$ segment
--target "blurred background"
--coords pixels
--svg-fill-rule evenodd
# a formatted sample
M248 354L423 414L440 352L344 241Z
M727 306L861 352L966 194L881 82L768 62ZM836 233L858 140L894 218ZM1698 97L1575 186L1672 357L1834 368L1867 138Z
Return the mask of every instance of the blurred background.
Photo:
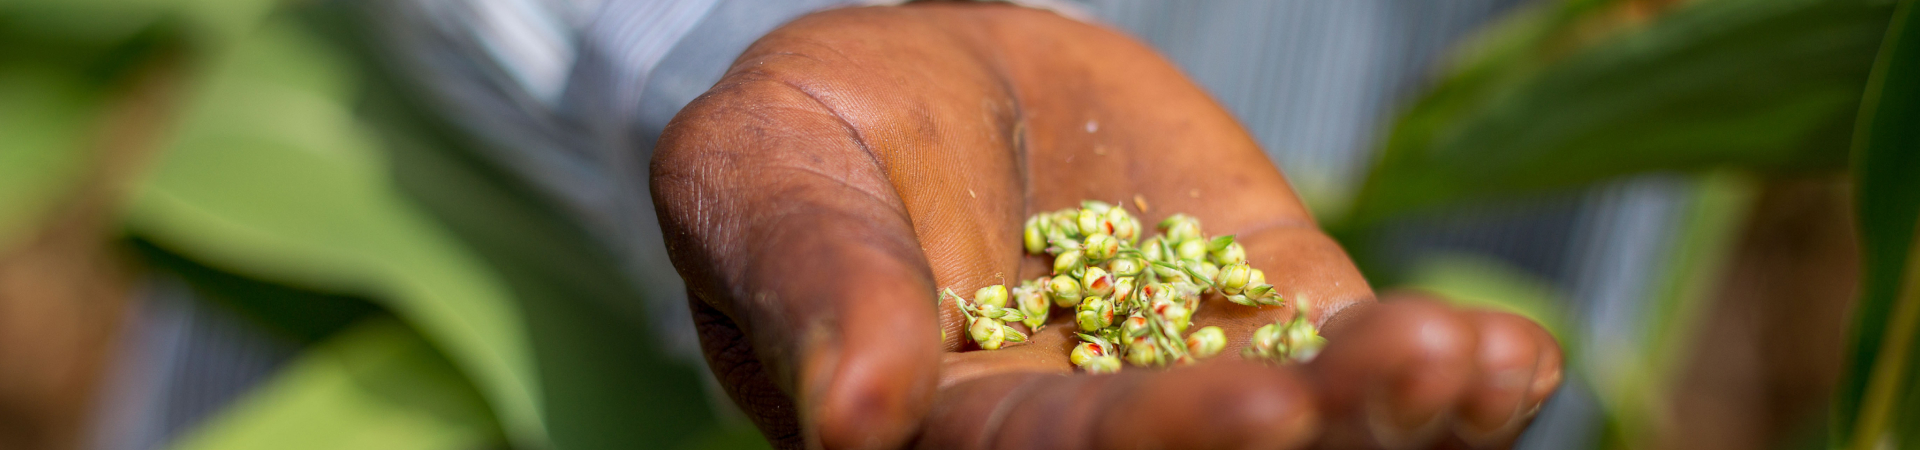
M0 449L748 449L768 446L713 385L692 339L682 287L665 261L645 184L647 154L667 118L710 85L747 43L787 19L837 2L546 0L8 0L0 3ZM1245 123L1379 290L1424 289L1455 301L1518 312L1546 324L1569 352L1568 379L1518 445L1530 449L1684 448L1689 449L1920 448L1920 391L1913 389L1920 265L1908 264L1920 208L1920 38L1912 0L1209 0L1060 0L1028 3L1126 30L1164 52Z

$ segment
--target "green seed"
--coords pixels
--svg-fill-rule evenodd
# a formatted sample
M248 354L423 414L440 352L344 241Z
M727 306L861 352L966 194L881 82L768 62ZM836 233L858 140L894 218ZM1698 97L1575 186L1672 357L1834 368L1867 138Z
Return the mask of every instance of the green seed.
M1083 294L1088 296L1105 297L1112 293L1114 288L1114 278L1103 269L1096 267L1087 267L1081 278L1081 286Z
M1082 298L1080 282L1068 275L1056 275L1047 282L1047 289L1055 304L1062 307L1071 307L1077 305Z
M1068 274L1079 270L1084 267L1084 260L1081 250L1066 250L1058 255L1055 259L1053 266L1053 274Z
M1208 358L1216 355L1224 349L1226 342L1224 331L1216 326L1208 326L1195 331L1187 337L1186 344L1190 353L1197 358Z
M969 328L970 337L984 350L995 350L1001 348L1006 339L1005 327L1000 321L989 318L980 318L974 320Z

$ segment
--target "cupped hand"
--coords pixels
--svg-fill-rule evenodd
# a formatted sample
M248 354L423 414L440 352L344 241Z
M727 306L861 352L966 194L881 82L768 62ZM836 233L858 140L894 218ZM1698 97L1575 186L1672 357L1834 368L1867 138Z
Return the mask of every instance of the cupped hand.
M696 323L712 370L734 399L779 446L829 448L1255 448L1409 446L1436 444L1504 445L1560 381L1560 349L1539 326L1513 315L1456 309L1427 299L1376 303L1372 291L1339 246L1320 231L1279 172L1226 111L1150 49L1115 32L1045 12L1005 5L926 3L897 7L852 8L812 14L773 31L747 50L717 85L682 111L667 128L652 164L652 190L675 265L689 285ZM969 293L987 284L1012 284L1047 273L1050 260L1022 252L1022 221L1033 213L1075 205L1084 198L1125 204L1148 225L1179 211L1198 217L1209 235L1234 234L1277 291L1321 325L1331 344L1310 365L1274 366L1239 361L1252 329L1293 315L1292 306L1253 308L1209 297L1194 318L1195 326L1220 325L1228 335L1227 351L1198 365L1162 370L1129 367L1114 375L1084 375L1070 366L1071 314L1061 311L1026 344L985 352L964 341L964 318L950 303L935 303L938 289Z

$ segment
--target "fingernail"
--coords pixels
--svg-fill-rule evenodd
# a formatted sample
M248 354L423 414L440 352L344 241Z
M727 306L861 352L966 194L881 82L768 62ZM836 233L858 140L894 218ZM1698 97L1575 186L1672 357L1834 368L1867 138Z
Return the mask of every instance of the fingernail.
M1532 385L1529 388L1530 397L1538 404L1543 402L1553 391L1557 389L1562 380L1563 373L1560 367L1553 367L1547 373L1535 378Z

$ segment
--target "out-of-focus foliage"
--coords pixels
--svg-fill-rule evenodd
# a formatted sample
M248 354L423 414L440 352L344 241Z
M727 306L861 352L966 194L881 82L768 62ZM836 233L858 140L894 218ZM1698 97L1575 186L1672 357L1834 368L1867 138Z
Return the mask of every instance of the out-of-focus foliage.
M1542 325L1565 346L1572 347L1570 340L1573 336L1569 327L1565 296L1557 292L1552 285L1501 261L1471 254L1442 254L1427 257L1415 264L1405 282L1400 287L1430 292L1457 304L1509 312L1528 318Z
M1636 17L1613 1L1556 2L1506 21L1483 35L1478 52L1461 55L1434 89L1411 107L1391 130L1381 154L1345 219L1359 227L1403 213L1469 199L1506 196L1545 189L1572 187L1636 172L1728 166L1797 170L1841 167L1853 114L1892 5L1881 0L1730 0L1685 2L1653 18Z
M1672 392L1691 355L1698 354L1698 333L1722 283L1736 244L1758 191L1757 182L1734 171L1718 171L1691 178L1677 223L1678 232L1672 237L1649 290L1648 308L1636 318L1645 335L1638 339L1623 339L1619 342L1638 346L1609 345L1615 342L1603 342L1593 346L1596 354L1585 359L1583 369L1594 375L1595 389L1600 392L1599 399L1608 406L1614 430L1623 442L1651 442L1662 425L1663 416L1648 413L1661 410L1664 399L1651 394Z
M51 208L62 191L71 187L87 153L81 150L87 121L96 111L98 99L94 91L79 85L71 74L17 61L0 61L0 142L7 143L0 147L0 250L8 249Z
M1920 35L1889 26L1896 2L1872 0L1720 0L1683 2L1660 14L1644 15L1618 1L1563 1L1513 17L1490 29L1446 70L1434 90L1420 99L1391 129L1378 160L1359 194L1331 224L1350 246L1366 248L1364 229L1403 214L1457 203L1571 187L1637 173L1721 168L1768 173L1841 169L1851 141L1866 267L1861 304L1857 306L1850 366L1836 399L1834 436L1851 448L1911 445L1920 433L1920 393L1911 388L1920 297L1907 263L1920 207L1920 88ZM1618 442L1640 442L1658 417L1644 392L1660 392L1679 367L1708 297L1752 197L1752 186L1738 175L1708 175L1695 186L1650 309L1642 319L1650 332L1632 365L1608 364L1616 385L1595 386L1613 421L1608 428ZM1534 293L1466 290L1473 301L1526 311ZM1428 269L1409 280L1422 284L1496 278ZM1897 14L1913 16L1911 1L1902 1Z
M378 317L355 326L310 349L240 403L227 408L194 435L182 439L173 447L182 450L242 450L265 449L306 450L462 450L500 446L502 439L485 401L461 373L409 327Z
M393 189L377 145L346 108L355 89L344 62L313 37L284 21L270 21L215 59L183 118L174 141L164 149L147 182L139 188L127 210L128 223L134 232L172 251L236 273L308 287L359 292L380 300L450 354L489 396L515 442L531 445L545 443L537 377L520 314L503 285L462 245Z
M1920 444L1920 389L1915 389L1915 361L1920 361L1920 345L1914 345L1920 326L1920 263L1916 263L1916 225L1920 223L1920 28L1920 10L1912 0L1902 0L1894 23L1887 33L1860 111L1854 143L1855 204L1864 260L1861 296L1855 309L1849 353L1849 363L1835 400L1837 444L1851 449L1910 448Z
M8 249L41 221L83 177L83 168L92 160L102 142L98 123L109 101L126 89L129 76L159 56L180 51L183 38L151 8L128 8L133 14L105 13L109 5L96 2L18 1L0 3L0 40L6 51L0 51L0 144L0 213L0 252Z
M632 319L643 301L606 254L592 252L590 241L506 176L461 153L464 144L400 98L413 94L397 87L354 44L365 30L336 26L342 3L287 5L272 1L102 1L30 0L0 4L0 48L0 56L0 175L0 250L35 226L86 175L104 108L126 97L119 87L130 75L165 65L177 72L166 90L175 99L161 115L162 139L124 204L124 224L152 268L186 278L203 297L237 306L272 329L292 332L304 342L323 342L220 420L205 423L182 448L362 448L366 442L394 448L487 447L505 444L518 448L764 448L750 425L717 423L695 366L667 356L645 322ZM387 313L399 321L340 332L343 322ZM336 294L372 299L385 313L370 312L365 304Z

